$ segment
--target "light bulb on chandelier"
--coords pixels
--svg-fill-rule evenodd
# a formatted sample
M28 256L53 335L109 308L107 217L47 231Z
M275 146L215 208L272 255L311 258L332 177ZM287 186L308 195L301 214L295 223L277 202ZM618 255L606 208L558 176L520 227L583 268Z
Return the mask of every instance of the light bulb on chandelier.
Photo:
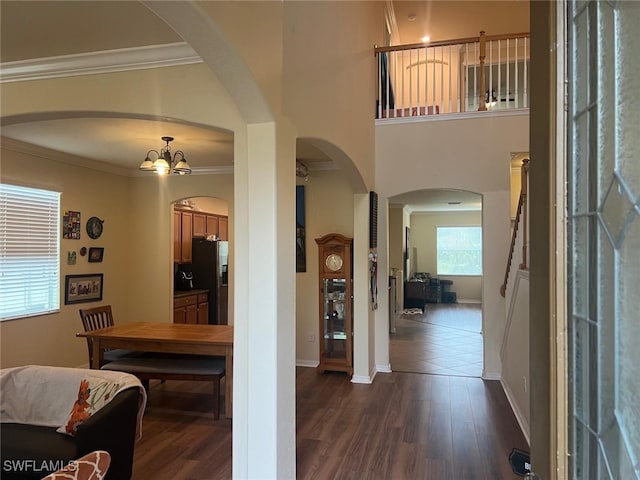
M139 170L146 171L155 172L159 175L165 175L171 173L182 175L191 174L191 168L188 163L183 152L179 150L174 153L172 157L169 143L175 139L169 136L163 136L162 139L167 144L158 151L153 149L148 151L145 158L139 167Z

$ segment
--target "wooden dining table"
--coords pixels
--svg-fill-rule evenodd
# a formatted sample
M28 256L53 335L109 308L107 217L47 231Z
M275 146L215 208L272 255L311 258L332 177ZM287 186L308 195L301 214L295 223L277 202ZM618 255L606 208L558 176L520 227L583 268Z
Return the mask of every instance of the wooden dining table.
M125 349L141 351L225 356L225 417L232 418L233 366L233 326L225 325L161 323L147 322L133 322L120 324L100 329L77 333L77 337L91 338L93 345L93 357L91 361L91 368L99 369L102 362L105 349Z

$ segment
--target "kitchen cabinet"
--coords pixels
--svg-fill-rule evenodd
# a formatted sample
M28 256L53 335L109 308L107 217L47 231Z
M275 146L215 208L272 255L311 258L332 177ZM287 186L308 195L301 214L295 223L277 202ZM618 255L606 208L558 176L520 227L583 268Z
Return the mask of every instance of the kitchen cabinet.
M218 231L219 239L222 241L228 241L228 217L226 216L222 216L218 217Z
M316 239L318 246L319 274L319 364L317 368L319 372L330 371L340 371L353 374L353 340L352 313L353 309L352 278L352 239L335 233Z
M206 228L206 236L211 235L219 235L219 217L215 215L206 215L206 220L205 224Z
M192 236L198 238L205 238L212 235L218 236L220 240L227 240L228 234L228 217L218 215L199 212L193 212L193 223Z
M192 260L192 248L191 241L193 234L193 213L179 210L174 210L174 259L173 257L174 263L190 263Z
M193 213L193 229L192 233L193 237L206 237L207 231L207 216L202 213Z
M174 306L173 323L198 324L207 324L209 307L208 298L208 292L200 290L198 293L182 292L178 295L174 296Z

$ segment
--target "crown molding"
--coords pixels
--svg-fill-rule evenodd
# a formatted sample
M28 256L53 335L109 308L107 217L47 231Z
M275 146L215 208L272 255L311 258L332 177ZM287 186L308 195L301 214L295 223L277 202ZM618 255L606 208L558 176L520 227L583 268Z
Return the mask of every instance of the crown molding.
M192 167L191 175L234 175L234 165L228 165L226 166L204 167Z
M118 72L193 64L202 62L201 58L186 42L179 42L168 44L146 46L50 57L0 63L0 83L46 79L64 77Z

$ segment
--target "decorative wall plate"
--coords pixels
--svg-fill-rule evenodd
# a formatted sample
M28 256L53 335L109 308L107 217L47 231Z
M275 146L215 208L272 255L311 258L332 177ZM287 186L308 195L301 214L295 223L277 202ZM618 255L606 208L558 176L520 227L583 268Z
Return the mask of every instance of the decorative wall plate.
M99 219L99 218L94 216L88 219L86 226L86 231L90 238L95 239L99 238L103 231L103 225L104 221Z

